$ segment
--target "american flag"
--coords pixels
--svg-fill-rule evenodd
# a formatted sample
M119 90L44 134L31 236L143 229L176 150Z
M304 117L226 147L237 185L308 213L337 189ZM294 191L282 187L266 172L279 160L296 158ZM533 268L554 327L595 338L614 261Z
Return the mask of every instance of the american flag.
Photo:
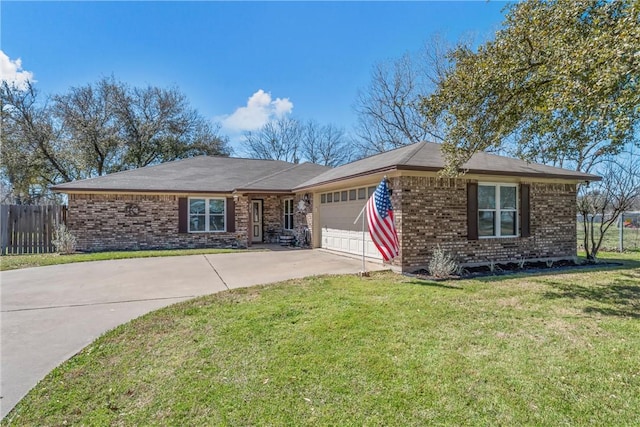
M397 232L395 227L391 202L388 190L386 178L381 181L381 182L373 194L367 202L367 221L370 234L373 241L385 261L389 261L398 255L399 247Z

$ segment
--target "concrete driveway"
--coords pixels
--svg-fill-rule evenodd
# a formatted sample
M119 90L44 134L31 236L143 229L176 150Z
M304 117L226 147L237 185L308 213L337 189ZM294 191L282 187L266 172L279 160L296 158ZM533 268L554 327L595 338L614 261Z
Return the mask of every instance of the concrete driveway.
M0 272L1 288L1 389L0 412L2 419L31 388L55 367L75 354L105 332L119 325L156 309L195 297L231 289L313 275L355 273L361 270L361 260L317 250L292 250L288 251L259 251L226 254L119 260L82 263ZM367 263L367 271L384 269L383 265Z

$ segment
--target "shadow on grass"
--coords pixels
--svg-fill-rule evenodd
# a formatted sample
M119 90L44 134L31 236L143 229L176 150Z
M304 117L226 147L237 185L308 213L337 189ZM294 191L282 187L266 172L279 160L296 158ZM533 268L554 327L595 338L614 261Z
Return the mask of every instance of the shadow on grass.
M594 306L590 305L584 308L584 312L589 313L596 313L608 316L630 317L640 319L640 274L626 273L621 273L623 277L614 279L612 283L608 283L604 285L593 284L589 285L585 285L555 281L545 282L554 289L547 292L542 296L549 299L560 299L564 298L577 300L578 299L599 304L598 306Z
M421 286L426 286L447 289L452 289L459 290L464 289L460 286L456 286L454 281L434 281L426 279L423 280L417 279L406 282L409 284Z

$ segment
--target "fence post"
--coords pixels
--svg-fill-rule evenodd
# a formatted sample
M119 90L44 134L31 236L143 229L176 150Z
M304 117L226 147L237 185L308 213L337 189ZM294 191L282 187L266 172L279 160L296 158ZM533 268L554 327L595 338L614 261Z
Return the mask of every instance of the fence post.
M620 215L619 226L619 252L623 252L624 250L624 213L623 211Z
M0 255L5 255L8 247L9 239L8 231L9 229L9 205L1 205L0 208Z

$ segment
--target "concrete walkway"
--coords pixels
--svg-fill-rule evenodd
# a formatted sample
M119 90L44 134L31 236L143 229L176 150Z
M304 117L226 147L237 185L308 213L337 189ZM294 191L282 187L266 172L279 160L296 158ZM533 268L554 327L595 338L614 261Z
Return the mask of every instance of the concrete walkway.
M1 324L0 417L4 417L31 388L55 367L75 354L105 332L119 325L156 309L195 297L231 289L314 275L358 273L362 266L360 260L317 250L291 250L154 258L132 259L69 264L0 272ZM367 271L384 269L383 265L367 263Z

